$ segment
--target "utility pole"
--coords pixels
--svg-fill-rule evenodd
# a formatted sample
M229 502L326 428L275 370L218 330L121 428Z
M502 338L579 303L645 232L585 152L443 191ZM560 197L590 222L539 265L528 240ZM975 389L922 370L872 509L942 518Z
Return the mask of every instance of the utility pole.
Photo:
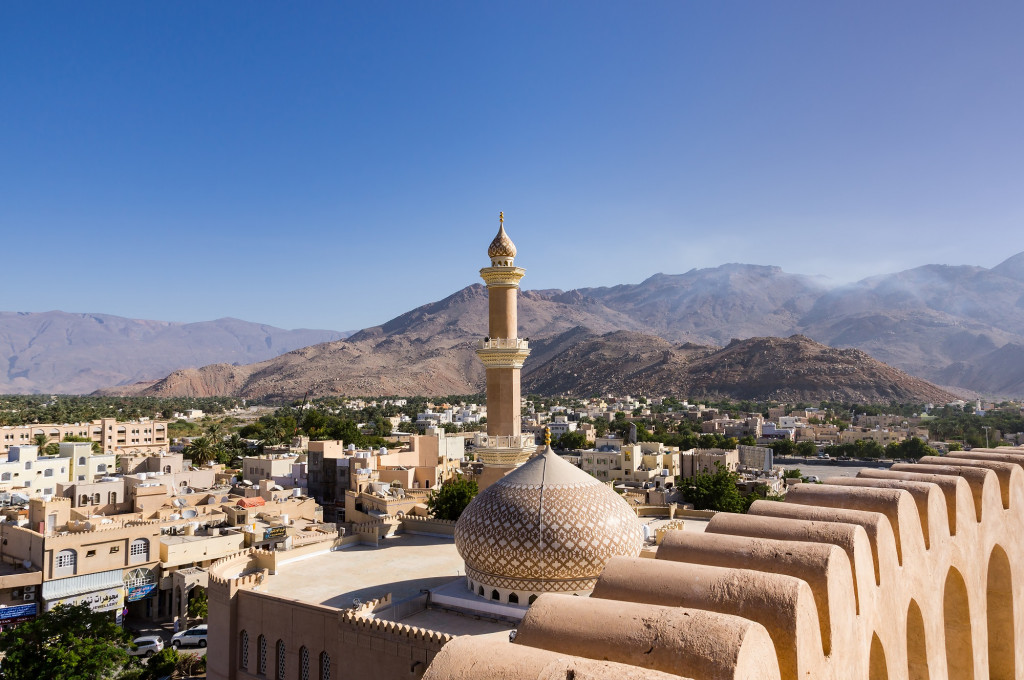
M985 430L986 444L986 448L989 448L989 437L988 433L990 429L990 426L982 426L982 429Z

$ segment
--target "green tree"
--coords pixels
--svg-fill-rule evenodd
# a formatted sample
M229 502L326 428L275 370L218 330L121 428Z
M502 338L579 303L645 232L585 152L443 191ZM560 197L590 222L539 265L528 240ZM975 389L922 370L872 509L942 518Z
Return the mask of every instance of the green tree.
M45 433L41 433L34 435L33 440L35 444L39 449L40 451L44 450L49 441L49 437Z
M911 437L901 442L889 444L885 449L886 456L892 458L908 458L916 460L925 456L933 456L938 455L937 450L927 445L920 439L916 437Z
M796 451L798 455L805 457L817 456L817 447L812 441L803 441L796 445Z
M6 654L0 667L0 680L24 680L39 678L60 678L64 680L92 680L114 676L129 660L125 646L130 640L129 634L113 623L109 614L92 611L88 604L72 605L60 605L30 621L21 624L0 634L0 652Z
M165 647L162 651L153 656L147 663L145 672L142 676L142 680L158 680L162 678L184 678L194 676L205 672L205 658L193 653L183 653L172 647Z
M585 434L578 431L567 432L558 438L556 448L561 449L582 449L586 447L588 442Z
M206 590L201 587L197 587L192 598L188 601L187 612L189 617L195 619L205 619L208 614L208 602Z
M744 500L737 487L738 475L716 461L715 466L716 470L712 473L701 473L687 480L677 478L677 486L682 492L685 500L693 504L695 509L740 513L745 510Z
M468 481L462 478L446 481L442 486L431 493L427 501L427 506L434 518L456 521L479 491L477 481Z
M738 444L748 446L756 446L757 444L755 437L748 435L739 439Z
M183 453L184 457L190 458L194 466L200 466L205 465L216 457L216 450L213 443L209 437L201 436L194 439L184 448Z
M790 478L801 479L803 476L800 470L795 468L795 469L786 470L782 473L784 478Z

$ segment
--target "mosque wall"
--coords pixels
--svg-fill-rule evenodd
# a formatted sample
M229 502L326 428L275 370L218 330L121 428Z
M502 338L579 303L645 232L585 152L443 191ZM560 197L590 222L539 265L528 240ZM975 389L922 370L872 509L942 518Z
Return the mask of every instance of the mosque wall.
M543 593L524 618L513 641L500 635L458 638L440 652L426 676L430 680L489 677L514 678L585 677L653 677L782 679L887 680L1007 680L1024 675L1024 450L1002 448L924 459L917 465L894 465L891 470L862 469L856 478L830 478L823 484L795 485L785 502L757 501L747 515L717 514L703 533L667 532L654 559L619 557L608 562L590 598Z

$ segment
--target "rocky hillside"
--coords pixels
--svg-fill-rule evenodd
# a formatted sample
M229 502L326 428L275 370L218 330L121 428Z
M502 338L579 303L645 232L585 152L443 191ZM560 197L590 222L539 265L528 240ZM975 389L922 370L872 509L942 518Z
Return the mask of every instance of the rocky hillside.
M0 360L5 368L0 374L0 393L87 393L101 387L163 377L173 370L188 366L201 366L214 362L245 364L266 359L297 348L345 337L343 333L324 330L288 330L229 318L189 324L134 319L102 314L76 314L52 311L43 313L0 312Z
M830 347L862 350L875 359L932 382L989 396L1024 396L1024 378L1014 362L1024 344L1024 252L990 269L979 267L927 266L864 280L848 286L826 290L819 280L787 273L776 267L732 264L675 275L655 275L638 284L571 290L524 291L520 303L520 335L534 340L528 371L539 371L549 359L572 348L581 340L619 330L659 338L666 348L725 345L735 338L801 335ZM336 394L448 393L477 390L483 375L471 352L471 342L487 334L486 289L474 284L438 302L427 304L380 325L360 331L343 342L307 348L268 363L179 370L157 383L118 389L165 394L204 394L222 390L255 396L302 395L311 386ZM629 366L642 369L643 356L637 355L620 367L604 366L623 378ZM557 377L552 364L551 390L570 390L566 376ZM669 351L651 340L644 352ZM197 361L183 361L175 367L198 365ZM234 359L215 358L219 362L240 363ZM838 362L844 354L828 355ZM671 352L666 361L678 361Z
M537 343L524 371L524 390L535 393L587 395L605 393L681 394L696 397L720 396L741 399L774 399L796 401L836 400L866 402L944 402L955 398L949 392L876 361L861 351L829 348L801 336L736 340L723 349L692 344L674 345L658 337L630 331L616 331L598 335L580 326ZM155 396L229 394L250 397L297 398L310 389L315 395L356 395L421 394L438 396L482 391L484 376L470 343L460 342L442 349L395 337L376 343L365 338L349 342L334 342L300 350L254 365L238 367L222 365L179 371L156 383L139 386L139 393Z
M540 366L528 373L524 380L524 389L541 394L569 393L579 396L604 393L683 394L696 398L725 397L736 399L807 401L832 400L850 402L948 402L954 395L929 383L879 362L860 350L831 348L799 335L783 338L765 337L731 341L725 349L690 344L675 347L659 338L633 333L618 332L589 338L573 346L559 361Z

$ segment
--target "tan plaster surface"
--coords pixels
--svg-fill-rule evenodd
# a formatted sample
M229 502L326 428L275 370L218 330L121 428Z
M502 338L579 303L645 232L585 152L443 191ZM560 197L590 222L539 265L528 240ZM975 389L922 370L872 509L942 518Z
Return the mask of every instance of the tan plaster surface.
M592 677L627 677L624 667L653 678L656 671L696 678L815 680L1016 680L1024 675L1024 447L923 459L918 464L866 467L847 477L843 466L830 467L821 484L800 484L790 489L785 502L756 501L747 515L716 514L703 532L677 531L667 533L654 559L614 558L606 566L590 598L567 600L558 595L542 594L522 622L514 642L497 637L456 638L442 649L425 676L428 680L449 680L462 677L533 678L565 677L571 663L590 670L589 662L619 663L621 668L604 668Z
M464 565L452 540L405 534L383 540L380 547L356 546L283 565L278 573L264 582L263 592L308 602L343 608L351 606L355 597L364 602L391 593L394 602L418 595L421 589L433 588L465 574Z
M491 620L476 618L472 616L452 613L441 610L433 609L429 610L423 610L407 617L396 619L386 616L377 617L386 620L396 620L407 625L457 635L477 635L512 630L515 626L510 623L502 623Z

